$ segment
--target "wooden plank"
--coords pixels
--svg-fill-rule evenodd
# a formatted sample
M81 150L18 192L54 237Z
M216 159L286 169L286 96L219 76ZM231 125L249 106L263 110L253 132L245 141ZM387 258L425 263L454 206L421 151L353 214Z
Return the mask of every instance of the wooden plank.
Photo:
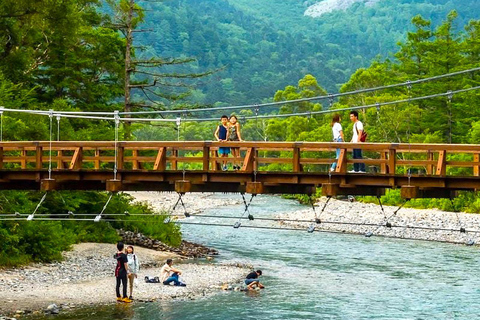
M165 171L166 169L166 148L164 147L160 148L158 150L157 156L155 161L153 170L158 171Z
M80 147L76 149L71 160L69 168L70 170L79 169L82 167L83 149L84 148Z
M442 151L439 151L438 161L437 164L436 175L442 175L442 176L446 174L446 151L444 150L440 150Z
M43 148L41 146L37 146L36 149L36 166L35 166L37 170L39 170L43 168Z

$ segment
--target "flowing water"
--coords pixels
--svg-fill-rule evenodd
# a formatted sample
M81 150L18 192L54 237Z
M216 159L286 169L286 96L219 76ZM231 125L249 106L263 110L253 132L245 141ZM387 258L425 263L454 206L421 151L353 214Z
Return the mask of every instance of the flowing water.
M118 305L80 311L73 315L59 315L54 319L136 319L140 320L173 319L382 319L478 319L480 312L480 252L477 247L471 247L430 242L393 239L375 237L367 238L356 235L336 234L300 231L292 231L183 225L182 229L185 239L198 242L218 249L222 255L216 261L239 261L251 263L254 267L263 269L262 281L267 288L259 292L243 292L225 291L213 296L192 301L157 302L148 304ZM268 196L259 196L253 200L250 212L256 217L266 217L301 208L296 202ZM243 205L233 205L228 207L209 210L204 214L230 215L239 216L243 211ZM213 222L234 224L235 220L197 218L189 218L190 222ZM265 221L243 221L241 225L255 224L266 225Z

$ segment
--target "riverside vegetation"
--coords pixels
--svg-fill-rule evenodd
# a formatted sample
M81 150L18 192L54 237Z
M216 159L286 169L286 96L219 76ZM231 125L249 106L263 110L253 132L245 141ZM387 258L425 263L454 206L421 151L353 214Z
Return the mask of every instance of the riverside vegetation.
M480 21L471 19L478 1L463 1L452 8L452 2L442 1L443 16L413 16L430 8L422 1L403 1L401 7L416 11L402 10L402 22L413 17L411 26L394 20L397 32L376 34L364 18L386 14L395 1L383 1L368 9L360 4L347 10L346 15L357 17L348 36L339 32L346 23L340 11L322 16L325 21L336 21L337 27L313 20L298 29L283 31L277 25L291 26L291 21L306 8L289 11L295 1L282 1L268 15L264 4L244 0L235 2L216 1L214 5L208 1L175 1L154 4L159 10L146 13L144 25L160 20L158 32L150 38L143 36L137 39L146 51L132 50L132 54L145 59L151 54L165 56L188 55L200 57L195 64L177 66L179 72L224 67L221 71L206 79L189 96L179 95L173 100L159 100L160 105L139 108L195 108L204 103L222 105L262 100L281 101L323 95L346 80L341 92L419 79L480 66ZM79 0L63 2L16 0L4 0L0 5L0 105L6 108L23 109L102 111L121 110L124 79L125 39L114 25L108 9L102 8L99 0ZM174 246L181 244L181 233L176 225L164 222L164 215L153 215L145 220L159 223L144 223L116 221L102 223L55 221L32 223L0 220L0 265L12 266L37 261L61 260L61 252L77 242L90 241L115 242L118 238L116 229L135 231ZM480 109L471 107L479 105L479 96L471 93L456 94L450 102L443 98L399 104L384 108L363 110L360 117L367 127L371 142L424 142L480 143ZM296 117L242 121L242 116L253 115L251 109L238 112L245 140L292 141L331 141L330 116ZM272 114L311 111L389 101L471 87L480 84L479 73L415 85L411 91L401 88L368 93L342 98L331 105L309 102L288 104L278 108L261 109L261 114ZM37 213L58 216L71 211L78 214L100 212L108 197L106 193L82 192L51 192ZM3 141L49 140L49 119L21 113L3 113ZM81 119L62 119L59 140L113 140L114 123ZM34 192L0 191L1 214L31 213L42 196ZM134 124L133 139L142 140L177 140L175 125ZM128 195L119 194L114 196L105 213L154 213L147 205L134 204ZM184 122L179 133L181 140L211 140L215 124ZM479 202L477 194L466 193L453 202L454 209L478 212ZM367 35L376 39L400 41L397 47L378 48L366 42L361 46L353 45ZM417 200L423 206L448 206L448 202ZM175 88L164 88L166 97L174 97ZM351 124L343 123L347 138L352 129ZM287 169L289 167L271 164L269 170ZM450 173L468 173L468 169L450 169ZM398 199L394 192L386 196L386 201ZM247 32L237 24L259 31ZM285 22L274 26L268 19ZM458 10L446 15L445 8ZM331 27L326 39L323 32ZM304 36L300 34L317 25ZM347 119L347 113L341 111L342 118ZM224 17L219 22L211 17ZM321 166L306 169L322 170ZM206 64L204 54L211 59ZM173 65L168 71L176 72ZM365 67L377 54L381 54Z

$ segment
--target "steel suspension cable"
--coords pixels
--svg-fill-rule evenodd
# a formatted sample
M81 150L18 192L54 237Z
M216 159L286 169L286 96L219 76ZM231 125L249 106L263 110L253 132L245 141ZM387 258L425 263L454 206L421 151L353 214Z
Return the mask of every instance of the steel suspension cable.
M282 101L259 104L218 107L191 109L170 110L148 111L120 112L121 115L150 114L170 114L186 112L195 112L216 111L223 110L246 109L252 109L264 107L268 107L282 105L292 103L304 102L327 99L331 101L335 98L380 90L390 89L409 85L416 84L464 74L472 72L479 71L480 67L473 68L456 72L416 80L395 84L363 89L342 93L331 94L324 96L317 96L286 101Z

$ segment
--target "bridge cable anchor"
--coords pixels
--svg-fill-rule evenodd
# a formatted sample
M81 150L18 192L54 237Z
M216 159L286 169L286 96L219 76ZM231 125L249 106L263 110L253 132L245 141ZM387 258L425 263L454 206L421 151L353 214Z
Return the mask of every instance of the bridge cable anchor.
M107 201L99 214L95 217L93 221L95 222L99 222L101 220L102 216L102 215L106 209L114 194L115 193L111 192L109 197Z
M188 213L182 197L183 197L184 193L180 192L178 193L179 197L177 201L173 207L172 206L172 211L174 211L180 202L184 210L184 215L187 219L188 218L191 216L190 213Z
M369 231L365 233L365 237L370 237L380 229L381 227L392 228L393 226L389 221L391 218L395 216L398 212L409 200L408 198L407 200L400 205L393 213L393 214L388 217L387 218L385 214L385 225L378 225L376 229L372 232L373 231Z
M248 218L251 222L252 221L254 220L254 216L249 212L249 208L251 204L253 199L256 195L257 194L251 194L251 197L248 203L247 202L246 200L243 192L241 192L241 194L245 208L244 211L237 222L236 221L233 227L235 228L239 228L241 225L240 219L242 219L245 214L248 213Z
M25 220L29 221L32 221L34 218L37 211L41 205L44 201L48 193L48 190L42 197L41 199L34 210L32 214L28 215L27 219Z

